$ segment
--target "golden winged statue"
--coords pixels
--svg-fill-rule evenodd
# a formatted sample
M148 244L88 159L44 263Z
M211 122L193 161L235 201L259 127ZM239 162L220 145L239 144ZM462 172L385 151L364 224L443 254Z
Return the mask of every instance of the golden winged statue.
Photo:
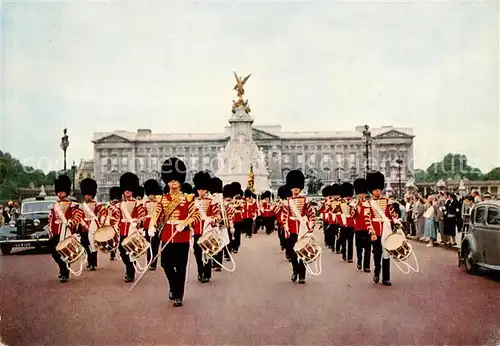
M237 95L241 100L244 93L244 86L247 81L251 75L251 74L244 78L243 79L236 74L236 72L234 72L234 75L236 80L236 84L233 89L237 91Z

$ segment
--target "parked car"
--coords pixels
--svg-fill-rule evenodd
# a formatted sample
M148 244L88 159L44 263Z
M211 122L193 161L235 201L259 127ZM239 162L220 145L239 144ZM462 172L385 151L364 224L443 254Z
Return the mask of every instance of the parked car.
M476 204L472 209L470 216L470 224L469 229L465 232L459 253L459 266L464 266L466 271L470 273L476 273L479 268L486 268L491 270L500 271L500 201L491 200Z
M0 249L3 255L9 255L14 247L40 247L46 245L49 239L48 224L49 208L58 200L57 196L39 196L37 197L24 199L21 204L21 213L16 221L12 221L0 228ZM76 201L72 196L69 200Z

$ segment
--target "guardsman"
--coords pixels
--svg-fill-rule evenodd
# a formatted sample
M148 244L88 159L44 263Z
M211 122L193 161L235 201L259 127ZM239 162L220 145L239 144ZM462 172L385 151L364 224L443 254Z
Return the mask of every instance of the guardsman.
M115 186L110 188L109 196L110 200L110 202L107 206L106 208L105 221L102 222L105 224L111 224L111 217L113 214L113 210L116 208L122 197L122 195L121 190L119 186ZM110 254L110 260L113 261L116 257L116 251L111 251Z
M88 255L88 267L91 271L95 271L97 267L97 249L94 244L95 231L103 225L101 223L105 214L105 209L104 205L94 200L97 190L97 184L95 180L87 178L80 181L80 186L81 192L84 198L84 202L80 204L80 208L84 216L80 223L80 229L81 243Z
M161 233L162 248L161 257L161 263L170 286L169 299L174 301L174 307L182 306L185 288L186 274L189 256L190 240L190 228L193 222L200 221L200 214L194 203L194 195L185 193L181 191L181 184L185 183L186 175L186 167L184 162L175 157L165 160L161 168L161 175L162 179L169 187L169 191L158 203L150 223L148 232L151 237L155 234L157 225L161 223L163 225Z
M228 247L230 253L237 253L237 250L234 252L235 233L234 216L235 214L232 185L228 184L223 187L223 193L224 204L226 215L226 220L224 220L224 216L222 214L222 221L228 224L224 224L228 228L230 240Z
M340 232L341 228L341 216L342 212L340 206L341 197L340 196L340 184L333 184L331 188L331 193L332 195L328 210L327 211L329 219L329 231L331 248L332 252L336 252L337 254L341 254L340 247L341 249L341 242L340 238L341 236Z
M262 195L262 197L260 209L260 213L262 217L262 221L265 228L266 234L270 235L274 230L275 214L271 202L271 191L265 191Z
M208 259L204 264L202 250L198 244L199 239L207 228L215 226L218 220L219 214L217 209L218 205L212 203L212 199L208 193L211 178L208 172L199 172L194 175L193 180L198 196L194 201L195 206L198 210L200 215L200 220L196 221L191 224L191 228L193 229L193 249L197 265L198 273L198 280L202 283L206 283L210 281L212 273L212 260Z
M296 253L294 247L300 237L304 235L300 230L305 230L308 232L313 232L315 221L315 213L310 203L305 196L301 196L300 193L304 188L305 180L303 173L299 170L291 170L286 177L286 185L291 191L292 195L283 209L282 218L285 230L286 248L288 256L291 260L293 272L291 279L294 283L299 277L299 284L305 284L306 269L302 260L299 261Z
M233 192L233 206L235 211L233 219L234 227L235 230L234 235L234 241L231 247L234 254L238 253L241 242L241 235L245 233L245 223L243 218L245 207L245 200L241 197L243 197L243 192L239 183L234 182L230 184Z
M130 172L126 172L120 178L120 187L123 197L113 210L113 213L110 220L110 224L120 231L120 242L119 249L121 258L125 266L126 271L124 280L128 283L135 281L135 268L130 258L122 244L127 237L138 230L146 215L146 212L142 203L133 197L134 192L137 192L137 188L139 184L139 180L137 176Z
M254 225L254 213L255 215L254 206L253 195L250 189L246 189L244 192L243 214L244 232L248 238L252 237Z
M212 202L212 207L216 216L216 224L221 228L219 229L225 228L227 233L228 238L230 241L231 237L229 233L229 227L227 217L225 221L222 212L224 203L223 198L223 184L221 179L217 177L213 177L210 181L209 186ZM218 253L214 257L214 265L215 271L221 271L222 269L221 265L218 263L222 263L223 253L225 259L229 260L229 255L228 244Z
M335 245L331 243L332 237L331 232L333 232L333 228L330 228L330 209L329 207L332 201L333 190L331 185L326 185L322 190L323 199L321 206L319 210L323 223L323 228L325 245L331 249Z
M252 232L253 234L257 234L258 229L257 228L256 221L258 217L261 217L259 206L257 200L257 195L254 193L251 194L250 205L250 213L252 221Z
M277 194L280 199L274 206L274 211L278 225L278 236L280 244L281 251L285 251L285 241L284 226L282 218L282 214L288 198L291 197L291 190L284 185L278 188Z
M342 222L341 235L341 252L343 260L353 264L353 249L354 229L354 225L355 209L351 202L352 197L354 193L354 189L351 183L346 182L341 185L340 189L341 197L341 203L340 207L342 213L341 216Z
M50 238L49 243L48 242L52 257L59 267L59 278L61 283L68 282L70 273L68 266L56 249L56 247L60 242L69 237L76 231L76 227L80 222L83 217L82 212L77 203L67 200L71 190L71 181L67 175L60 175L54 182L55 191L59 200L51 206L48 219L48 226Z
M380 279L380 273L382 270L382 283L387 286L391 286L390 273L390 259L383 248L383 244L382 240L386 238L393 230L388 227L384 227L384 221L388 219L392 224L400 224L398 217L387 198L382 197L382 191L385 185L385 178L383 174L378 172L371 172L367 174L367 183L369 191L371 194L371 200L362 204L366 206L365 213L365 222L371 237L373 249L374 269L374 273L373 282L378 283Z
M149 179L144 183L144 187L145 195L148 197L142 201L147 214L144 220L144 230L148 230L151 218L152 217L157 204L158 199L161 199L163 193L161 188L158 182L154 179ZM150 238L149 234L146 234L146 238L150 244L152 251L147 251L147 257L148 263L157 256L159 249L160 245L160 241L158 232L156 232L154 236ZM156 270L157 266L157 259L150 264L149 270Z
M364 178L359 178L354 181L354 188L357 199L355 205L355 228L354 228L357 259L357 269L361 271L362 270L366 273L370 273L371 240L371 238L368 232L365 221L365 211L367 203L366 196L368 192L367 183Z

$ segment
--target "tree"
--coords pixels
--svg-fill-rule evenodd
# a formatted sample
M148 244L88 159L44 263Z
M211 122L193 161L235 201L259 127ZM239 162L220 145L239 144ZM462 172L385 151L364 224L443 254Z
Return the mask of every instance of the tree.
M500 180L500 167L496 167L497 168L493 168L491 171L484 175L484 180Z
M468 165L466 156L462 154L456 154L448 153L441 162L436 162L430 165L425 172L425 176L424 181L437 181L441 179L445 180L449 178L456 180L464 178L471 180L482 180L484 175L479 169Z
M420 169L416 169L414 172L415 182L422 182L426 181L426 172L424 170Z

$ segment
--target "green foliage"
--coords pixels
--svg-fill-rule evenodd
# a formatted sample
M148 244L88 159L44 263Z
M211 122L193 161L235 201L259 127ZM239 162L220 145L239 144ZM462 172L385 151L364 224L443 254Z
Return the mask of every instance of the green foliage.
M500 167L496 167L497 168L493 168L491 171L484 175L484 180L500 180Z
M10 154L0 151L0 201L20 198L19 189L29 187L31 182L35 187L39 187L42 185L53 185L56 172L50 172L46 175L42 170L37 170L32 167L22 165L20 161L12 157Z
M437 181L441 179L445 180L449 178L455 180L459 180L463 178L466 178L470 180L483 180L484 174L479 169L468 165L466 156L462 154L456 154L448 153L440 162L436 162L430 165L425 172L419 169L419 175L417 178L417 172L415 173L416 181Z
M422 182L426 181L426 172L424 170L420 169L416 169L414 172L415 182Z

